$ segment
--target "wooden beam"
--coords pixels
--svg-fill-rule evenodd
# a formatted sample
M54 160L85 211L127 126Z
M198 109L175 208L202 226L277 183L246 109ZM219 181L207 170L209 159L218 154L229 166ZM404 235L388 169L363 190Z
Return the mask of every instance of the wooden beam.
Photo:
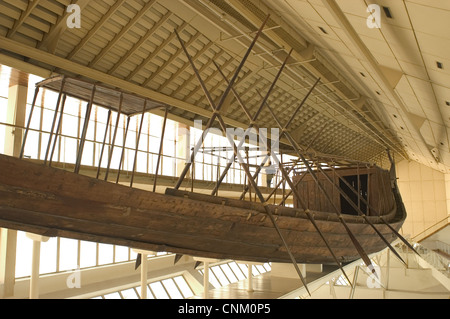
M324 74L311 63L307 60L310 55L309 46L311 50L310 44L306 41L298 34L296 32L295 36L302 44L306 45L306 49L299 51L294 49L293 58L300 62L305 61L303 66L316 77L327 78L326 74ZM389 131L387 131L376 123L368 119L367 120L376 130L376 131L372 128L361 122L368 131L376 134L386 145L390 145L395 147L398 143ZM230 5L236 9L254 25L259 25L261 22L260 18L239 0L229 0ZM267 36L268 36L280 46L286 48L290 47L289 43L277 33L277 29L264 31ZM338 95L343 100L349 99L349 97L345 96L331 81L328 87ZM271 9L258 2L258 6L267 14L272 14ZM351 100L346 103L356 112L360 112L360 111ZM406 152L403 149L397 150L403 156L407 156ZM256 5L255 0L249 0ZM274 18L275 20L277 15L273 13ZM346 126L353 130L356 130L347 125ZM322 0L328 2L333 0ZM276 21L282 23L284 21ZM375 141L377 139L372 137Z
M127 76L126 80L129 81L147 65L159 52L175 38L175 31L173 31L168 38L161 43L141 64ZM176 28L176 32L181 32L188 24L187 22L183 22L181 25Z
M50 52L54 53L61 35L64 33L67 28L67 18L70 14L64 8L64 11L55 24L52 26L47 34L45 34L41 42L39 42L37 48L41 49L42 48L48 48ZM77 4L81 10L89 4L90 0L77 0L72 4Z
M166 60L162 66L161 66L149 77L147 79L143 84L143 86L147 86L159 73L167 68L182 52L182 48L179 48L170 58ZM200 34L201 33L196 33L196 34L192 36L186 44L187 48L188 47L192 44L199 38Z
M100 53L95 56L94 60L91 61L88 66L93 68L97 62L103 58L113 46L115 46L118 41L122 39L125 34L148 12L157 0L150 0L143 8L139 10L137 14L129 21L127 25L123 27L121 31L117 34L114 37L111 41L109 41L108 45L102 49Z
M157 90L159 91L160 89L165 87L171 82L175 79L179 77L182 72L189 66L190 66L189 62L186 62L185 64L176 71L176 73L172 74L172 76L159 86ZM210 49L213 44L213 42L209 42L208 44L204 45L202 49L200 49L193 57L194 62L196 60L203 54L208 50Z
M171 17L172 13L168 11L164 16L160 18L158 22L153 25L151 29L149 29L145 35L141 37L139 41L123 56L121 58L107 73L110 74L114 73L123 63L141 47L154 33L157 30Z
M206 117L211 117L213 112L155 91L140 86L127 81L87 67L77 63L29 46L7 38L0 35L0 47L9 51L64 70L75 73L88 78L92 80L123 89L132 93L169 105ZM234 127L243 127L247 124L228 118L223 118L226 123Z
M74 49L68 54L67 59L70 59L69 60L79 52L84 46L96 33L116 12L122 5L126 1L124 0L120 0L116 2L115 2L113 6L111 6L107 13L103 15L100 21L96 23L94 27L90 29L88 33Z
M15 21L15 22L12 28L8 31L7 36L7 37L11 38L23 24L26 19L28 18L31 13L37 6L42 0L35 0L30 2L29 2L28 6L25 11L23 11L19 19Z

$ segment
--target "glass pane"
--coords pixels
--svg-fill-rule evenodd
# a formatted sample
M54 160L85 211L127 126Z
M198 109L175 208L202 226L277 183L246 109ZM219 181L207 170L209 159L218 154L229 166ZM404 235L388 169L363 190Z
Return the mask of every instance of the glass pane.
M169 294L172 300L173 299L183 299L183 297L179 290L172 279L170 279L172 278L161 281Z
M40 274L56 272L57 254L57 237L52 237L54 238L50 238L47 242L42 242L41 244L40 267Z
M217 279L217 278L211 270L209 272L209 283L213 285L214 288L220 288L222 286L220 282ZM202 276L204 275L204 271L202 270L198 271L202 274Z
M222 286L227 285L230 283L219 266L214 266L213 268L212 266L210 270L216 275Z
M114 253L113 247L114 249L113 245L107 244L99 244L99 265L113 263L113 251Z
M133 288L129 288L131 289L128 289L121 291L121 293L124 299L139 299L139 298L136 292Z
M105 295L104 296L105 299L122 299L122 298L118 292L113 292L115 293L112 293Z
M77 240L64 238L60 238L60 271L68 270L72 270L77 268L78 242Z
M85 241L80 241L80 268L83 268L96 266L97 244L97 243Z
M31 276L32 247L33 243L32 240L26 237L26 233L18 230L17 235L17 241L16 266L15 270L16 274L16 278L24 277L27 276Z
M188 298L193 296L193 293L191 289L187 283L184 277L180 276L176 277L175 276L174 280L185 298Z
M257 268L253 265L252 268L252 272L253 276L257 276L261 274L260 273Z
M120 246L115 246L115 262L119 262L128 261L129 255L129 249L128 247Z
M147 286L147 299L155 299L153 294L149 288L147 284L146 288ZM136 289L135 290L140 300L141 296L141 287L139 286L134 288Z
M156 297L156 299L170 299L161 283L162 282L153 282L155 283L151 283L150 286L151 289L154 293Z
M238 280L231 270L227 263L219 266L221 267L221 268L224 272L227 278L231 283L235 282L239 281Z
M241 269L237 264L236 262L233 262L228 264L231 268L239 280L243 280L247 278L246 277L244 273L243 273Z
M246 278L248 277L248 266L245 264L241 264L239 263L238 265L239 267L242 271Z
M256 265L256 267L260 273L265 273L266 271L266 269L261 265Z

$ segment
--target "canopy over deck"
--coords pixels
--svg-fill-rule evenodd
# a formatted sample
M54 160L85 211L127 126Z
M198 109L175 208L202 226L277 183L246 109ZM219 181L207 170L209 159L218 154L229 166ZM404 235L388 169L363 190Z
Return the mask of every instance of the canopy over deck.
M109 87L103 84L98 84L89 82L76 78L60 76L56 76L37 83L36 86L65 94L68 96L85 101L90 101L95 88L95 93L93 97L93 104L107 108L117 112L127 115L132 115L141 113L145 102L146 104L146 110L148 110L160 107L170 107L168 105L124 91L118 88Z

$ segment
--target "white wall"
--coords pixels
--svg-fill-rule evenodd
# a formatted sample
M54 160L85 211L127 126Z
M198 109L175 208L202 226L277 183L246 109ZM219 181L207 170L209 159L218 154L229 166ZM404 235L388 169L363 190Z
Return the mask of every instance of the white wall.
M409 162L405 160L397 164L397 174L399 187L407 212L408 216L402 228L403 235L409 235L413 241L419 241L433 233L448 224L450 217L449 211L450 205L450 174L445 174L413 161Z

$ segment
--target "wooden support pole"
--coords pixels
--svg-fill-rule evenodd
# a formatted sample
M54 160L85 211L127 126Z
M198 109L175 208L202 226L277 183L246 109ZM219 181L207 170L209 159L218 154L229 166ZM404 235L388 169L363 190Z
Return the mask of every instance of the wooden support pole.
M52 164L54 154L58 138L61 129L63 118L64 110L67 96L64 94L61 107L60 116L58 123L57 130L56 128L55 136L51 152L49 160L49 166L53 165Z
M199 73L180 38L179 40L186 54L206 96L214 113L211 119L215 116L219 123L221 130L226 136L230 144L233 148L234 154L238 159L238 160L260 201L264 204L264 208L282 242L301 280L310 296L310 292L295 259L276 222L270 210L269 210L262 194L254 180L249 170L249 166L244 164L244 161L238 149L235 144L233 138L227 133L226 126L219 112L221 104L216 106ZM227 94L231 90L235 76L229 84L226 91ZM265 99L262 104L262 105L266 104L266 100L270 94L267 94ZM276 81L270 86L273 88ZM176 188L174 189L178 189L179 185L178 183ZM195 154L193 152L191 159ZM201 135L204 136L205 132ZM202 141L200 140L197 145ZM225 97L224 93L223 97Z
M44 161L44 165L46 165L50 150L52 140L53 136L53 132L56 124L56 121L62 97L65 84L65 77L63 77L60 88L57 101L56 103L54 116L53 119L49 137L46 151Z
M107 118L106 125L103 142L102 141L102 146L101 151L99 157L99 162L97 170L96 178L98 179L100 174L100 170L104 152L108 130L112 112L111 110L108 110L108 114Z
M115 126L113 137L111 144L111 147L109 152L107 168L105 174L104 180L107 181L108 177L113 154L115 143L116 138L119 124L122 107L123 101L123 93L120 94L119 108L117 114L117 116Z
M123 160L125 151L126 141L128 133L129 125L131 117L129 115L127 118L127 122L123 140L123 144L122 149L120 161L119 160L119 165L116 180L116 184L118 184L120 178L121 168L123 165Z
M175 189L178 189L189 170L190 166L194 160L195 156L203 142L208 130L212 125L216 118L229 93L246 61L263 30L266 23L268 22L270 15L268 15L264 21L262 25L256 34L253 40L244 56L242 60L229 83L216 107L212 116L209 120L203 133L201 137L197 143L191 155L190 162L186 163L185 168L184 168L176 185L175 184ZM196 69L192 60L186 49L182 40L176 31L175 31L179 41L184 51L195 71L198 78L200 78L197 69ZM202 84L202 81L199 82Z
M31 106L30 113L28 119L26 128L24 134L21 149L20 153L19 158L23 158L24 154L25 146L28 134L30 127L32 117L35 107L37 98L40 88L37 86L35 89L35 91L32 104Z
M130 182L130 187L134 186L133 185L134 176L137 164L138 153L139 147L140 138L142 130L144 119L145 112L146 112L147 101L146 99L144 105L143 110L141 116L140 124L138 133L137 138L135 151L135 155L133 165L132 174Z
M163 150L165 130L167 121L168 114L168 110L166 107L163 121L163 125L162 127L160 144L158 156L157 160L157 164L154 179L153 188L153 192L156 192L157 179L158 175L159 168L161 160L161 158Z
M92 110L95 93L96 89L96 85L94 85L91 95L89 103L88 103L86 111L84 124L79 147L74 172L78 174L80 169L83 152L85 142L89 123L90 117Z

